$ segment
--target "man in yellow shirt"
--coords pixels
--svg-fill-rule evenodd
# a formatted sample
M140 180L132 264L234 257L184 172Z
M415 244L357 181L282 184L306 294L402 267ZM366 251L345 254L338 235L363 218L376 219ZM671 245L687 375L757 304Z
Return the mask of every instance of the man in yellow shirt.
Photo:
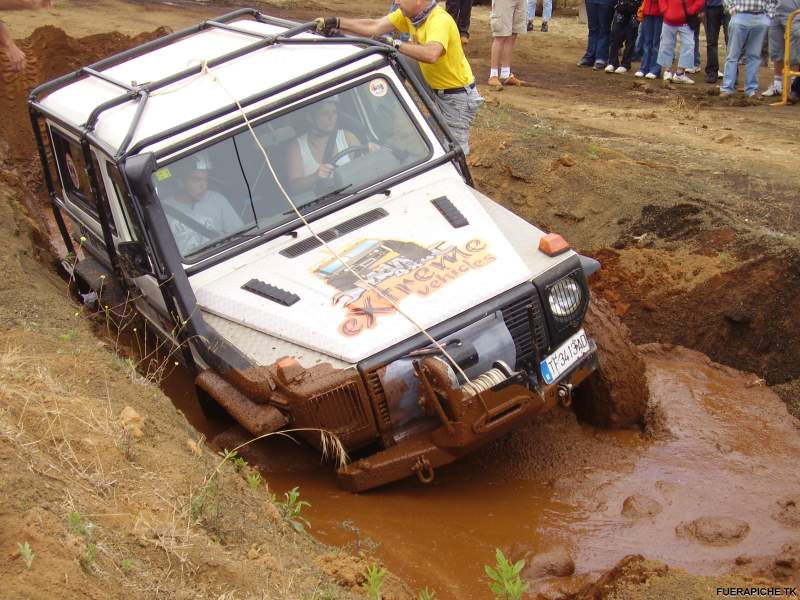
M464 53L456 23L446 10L436 4L435 0L397 0L398 9L383 17L374 19L359 19L331 17L317 19L317 30L326 34L338 29L366 37L375 37L394 31L410 34L410 41L393 40L394 46L400 53L418 61L424 78L434 92L435 101L454 137L463 149L465 154L469 153L469 127L483 101L476 88L473 73Z

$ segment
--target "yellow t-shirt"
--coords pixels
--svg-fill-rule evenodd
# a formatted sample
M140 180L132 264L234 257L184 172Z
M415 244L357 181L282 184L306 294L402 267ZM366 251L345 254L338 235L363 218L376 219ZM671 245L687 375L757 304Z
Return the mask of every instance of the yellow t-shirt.
M461 45L460 34L452 17L438 4L431 12L419 28L415 27L409 19L398 9L388 15L389 20L398 31L410 34L413 42L424 45L430 42L437 42L442 45L444 52L436 62L432 64L420 62L421 71L428 84L435 89L444 89L462 87L473 83L474 77Z

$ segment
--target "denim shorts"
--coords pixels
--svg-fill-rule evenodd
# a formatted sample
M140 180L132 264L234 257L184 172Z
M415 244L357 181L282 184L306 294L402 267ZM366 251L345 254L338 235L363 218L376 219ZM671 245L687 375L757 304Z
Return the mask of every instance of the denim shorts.
M776 16L771 19L768 31L769 49L770 59L773 61L783 61L785 54L785 42L784 38L787 21L787 16ZM793 23L791 39L790 63L795 66L800 60L800 17L796 17Z
M453 136L462 148L465 155L469 154L469 128L484 100L478 92L475 86L465 88L465 93L457 93L445 94L441 92L435 92L434 96L436 104L443 116Z

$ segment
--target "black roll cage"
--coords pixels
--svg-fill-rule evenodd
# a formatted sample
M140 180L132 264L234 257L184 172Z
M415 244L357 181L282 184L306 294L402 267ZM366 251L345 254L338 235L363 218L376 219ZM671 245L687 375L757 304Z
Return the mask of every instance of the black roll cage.
M104 241L114 275L124 287L129 285L120 265L109 224L111 212L106 195L100 193L100 186L92 155L92 146L100 151L119 171L133 199L134 219L145 225L142 229L147 239L143 240L167 308L176 324L175 334L183 349L183 355L189 367L197 368L188 345L192 341L205 362L222 373L231 368L247 368L252 362L224 340L202 319L177 247L172 237L164 214L157 202L150 177L155 167L156 158L177 152L217 132L222 133L245 123L235 102L130 145L150 95L155 91L201 73L204 67L211 68L274 44L311 45L359 45L361 50L349 56L241 100L240 105L244 108L372 55L384 55L400 76L410 82L444 135L445 154L431 163L412 169L403 176L391 179L394 185L419 173L420 169L455 161L466 183L473 183L462 149L454 140L426 85L398 52L383 42L361 37L328 37L296 38L298 34L310 31L315 27L315 22L299 23L266 15L254 9L240 9L114 55L38 86L29 94L29 113L53 213L68 252L77 256L57 200L56 186L49 169L42 128L50 120L77 136L85 159L92 193L97 202L98 213ZM221 29L256 38L254 42L234 51L153 82L128 84L105 75L102 71L192 35L210 29ZM95 107L84 124L77 127L66 122L41 104L40 97L86 77L98 78L122 89L122 94ZM137 108L120 148L116 150L97 137L94 130L101 113L135 99ZM153 153L139 154L147 147L229 114L237 115L225 122ZM270 35L241 29L228 24L242 17L249 17L258 22L288 28L283 33ZM368 188L351 199L353 203L376 190L381 185ZM255 112L252 119L277 108L271 106ZM299 94L281 101L281 106L297 100ZM302 95L312 94L320 90L303 90ZM328 87L333 83L327 80L319 89ZM316 219L328 213L319 210Z

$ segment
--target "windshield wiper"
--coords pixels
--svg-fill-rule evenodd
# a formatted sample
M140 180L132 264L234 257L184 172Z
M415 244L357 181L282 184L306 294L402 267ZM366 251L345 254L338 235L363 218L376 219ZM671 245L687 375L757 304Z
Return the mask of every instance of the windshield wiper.
M306 212L310 209L318 208L329 201L339 199L344 191L350 188L354 184L350 183L331 191L307 203L297 207L297 208L301 213ZM295 210L290 210L283 213L283 215L288 215L295 214Z
M230 235L214 240L207 244L193 251L190 255L194 255L208 250L217 246L238 240L242 240L257 237L263 233L263 231L259 231L254 233L250 233L253 229L258 228L258 224L253 224L251 226Z

